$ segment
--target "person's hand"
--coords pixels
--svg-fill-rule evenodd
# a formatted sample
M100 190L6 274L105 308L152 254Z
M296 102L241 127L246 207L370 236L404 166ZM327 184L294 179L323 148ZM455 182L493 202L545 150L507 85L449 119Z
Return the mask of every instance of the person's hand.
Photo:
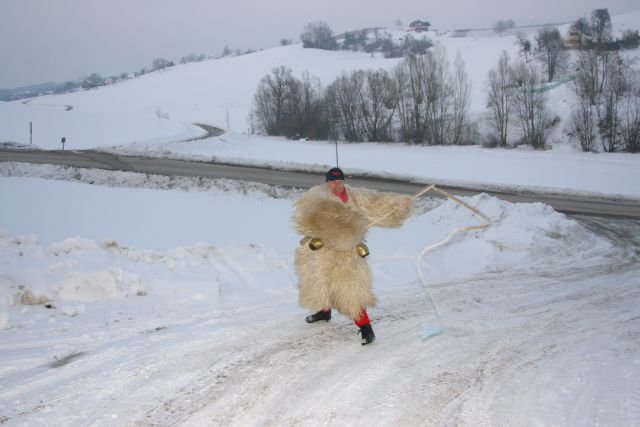
M413 200L411 197L407 196L402 200L401 205L405 209L410 207L413 201Z

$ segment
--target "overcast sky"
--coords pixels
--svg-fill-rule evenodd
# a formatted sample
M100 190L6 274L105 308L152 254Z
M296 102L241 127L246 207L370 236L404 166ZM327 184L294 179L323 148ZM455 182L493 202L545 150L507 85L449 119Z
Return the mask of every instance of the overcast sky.
M447 0L443 1L421 0L316 0L312 2L301 0L106 0L0 0L0 88L9 88L48 81L61 82L76 80L93 72L106 76L136 71L160 57L177 62L190 53L213 55L219 53L226 46L232 49L259 49L278 46L282 38L297 40L305 24L311 21L324 20L336 32L374 26L392 27L398 18L406 25L414 19L429 20L436 29L492 27L497 20L513 19L517 25L538 23L572 21L581 16L586 16L595 8L608 8L611 16L640 9L639 0Z

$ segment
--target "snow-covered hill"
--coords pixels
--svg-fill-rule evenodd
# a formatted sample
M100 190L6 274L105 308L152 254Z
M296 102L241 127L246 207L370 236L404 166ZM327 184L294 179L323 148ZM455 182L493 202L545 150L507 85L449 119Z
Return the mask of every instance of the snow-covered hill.
M327 85L343 72L361 69L393 69L401 59L384 59L379 53L374 56L361 52L303 49L300 43L244 55L181 65L102 88L61 95L40 97L29 102L29 108L20 108L18 101L7 105L0 104L0 117L10 117L0 131L0 141L28 142L28 122L33 119L36 131L35 144L44 148L59 148L59 139L49 137L65 131L78 134L72 140L76 148L87 148L142 140L133 131L138 126L148 130L148 125L129 123L132 118L156 119L186 123L203 122L239 133L247 132L249 112L256 88L261 78L271 72L274 67L287 66L299 77L304 70L319 78L322 84ZM515 43L515 29L501 36L488 32L470 32L468 37L459 38L445 32L426 32L428 37L445 48L451 61L459 53L465 61L467 73L472 80L471 113L480 118L485 109L485 85L488 71L495 66L502 51L507 51L511 58L518 58L518 49ZM571 93L564 84L550 93L550 109L564 119L570 111ZM57 132L48 132L47 126L52 126L37 109L36 105L72 105L74 110L63 112L59 110L48 111L58 121L65 117L66 128L53 128ZM612 22L615 30L640 27L640 11L612 17ZM103 138L99 136L108 126L96 126L86 115L96 116L122 130L123 135L130 134L130 138ZM180 129L178 125L171 127L166 124L158 125L158 132L175 139L176 128L188 136L197 131ZM537 27L521 29L532 38ZM395 37L401 37L407 33L387 29ZM560 29L563 35L569 25L562 25ZM28 118L32 113L36 119Z

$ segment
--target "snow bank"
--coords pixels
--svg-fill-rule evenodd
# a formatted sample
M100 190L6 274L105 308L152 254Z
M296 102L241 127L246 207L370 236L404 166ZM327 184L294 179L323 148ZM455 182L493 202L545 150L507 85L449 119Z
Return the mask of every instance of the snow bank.
M33 164L10 162L1 162L0 167L0 176L9 177L28 177L102 185L112 187L122 187L156 189L172 189L190 191L214 191L222 193L232 193L252 196L259 198L267 197L276 199L293 197L301 191L292 189L257 183L224 179L216 179L201 177L168 176L131 172L77 168L64 166L43 164Z
M71 238L44 248L34 235L16 237L4 232L0 238L0 256L3 266L0 290L0 329L23 325L40 318L46 312L55 317L56 313L70 317L79 316L96 309L100 311L108 307L120 307L127 301L149 298L149 302L128 302L135 306L159 303L169 306L197 301L212 305L224 295L226 299L248 293L248 302L265 294L278 294L283 289L262 289L262 281L272 278L277 287L290 286L289 256L275 256L269 251L256 245L219 248L212 245L198 244L191 247L179 247L166 251L144 250L123 246L113 239L99 244L89 239Z
M245 197L241 200L233 193L208 194L216 206L226 205L235 212L246 210L260 213L261 224L270 224L260 243L256 241L255 231L242 221L225 223L225 233L204 242L162 250L142 249L119 242L130 237L131 224L114 224L113 237L99 243L92 239L73 237L44 246L34 233L14 237L6 231L0 232L0 259L3 263L0 293L0 324L5 329L22 325L45 312L52 316L76 317L124 304L145 307L156 304L168 307L178 304L205 304L213 306L235 300L265 303L284 296L292 301L296 299L293 254L298 238L290 227L291 199ZM484 194L462 199L491 218L492 224L488 229L459 235L447 245L427 254L420 265L429 282L450 280L483 272L527 267L540 263L566 262L571 257L607 251L608 245L597 239L574 221L542 204L512 204ZM397 262L393 275L406 275L409 280L416 280L417 276L413 262L423 248L444 238L454 228L481 223L470 211L454 202L425 198L402 229L371 229L368 242L372 251L371 262L375 281L385 288L386 282L376 277L389 268L389 261ZM210 227L208 216L194 217L187 212L177 217L170 212L154 208L151 201L143 202L144 208L151 208L154 216L166 224L189 224L197 231ZM105 187L75 183L74 193L86 201L90 193L103 194ZM175 191L158 192L159 197L181 203L200 194ZM58 223L60 234L73 235L76 222ZM129 189L117 188L107 196L113 200L122 199ZM90 205L85 215L96 219L98 206ZM70 183L45 181L50 186L63 188ZM33 210L44 211L51 208L43 202ZM135 192L144 199L142 189ZM6 211L0 219L5 223Z
M603 254L610 250L610 245L592 234L578 223L548 206L540 203L510 203L485 194L460 198L490 218L493 223L486 229L458 234L446 245L425 253L421 261L420 267L425 279L431 283L465 277L490 271L497 272L513 269L528 269L542 263L550 264L565 263L572 257ZM410 219L401 230L371 229L369 242L373 253L372 258L399 257L406 259L416 259L423 249L444 239L457 228L484 224L483 220L464 207L448 199L432 209ZM376 254L376 248L384 248L389 251L386 255Z

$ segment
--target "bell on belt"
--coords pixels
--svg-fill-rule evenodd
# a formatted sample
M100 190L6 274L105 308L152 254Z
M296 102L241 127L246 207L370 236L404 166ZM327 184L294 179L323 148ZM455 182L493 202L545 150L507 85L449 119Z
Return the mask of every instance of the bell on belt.
M312 238L309 242L309 247L313 250L318 250L322 248L323 247L323 243L321 239L317 238Z
M369 255L369 250L366 244L365 243L361 243L356 246L356 250L359 256L360 256L363 258Z

